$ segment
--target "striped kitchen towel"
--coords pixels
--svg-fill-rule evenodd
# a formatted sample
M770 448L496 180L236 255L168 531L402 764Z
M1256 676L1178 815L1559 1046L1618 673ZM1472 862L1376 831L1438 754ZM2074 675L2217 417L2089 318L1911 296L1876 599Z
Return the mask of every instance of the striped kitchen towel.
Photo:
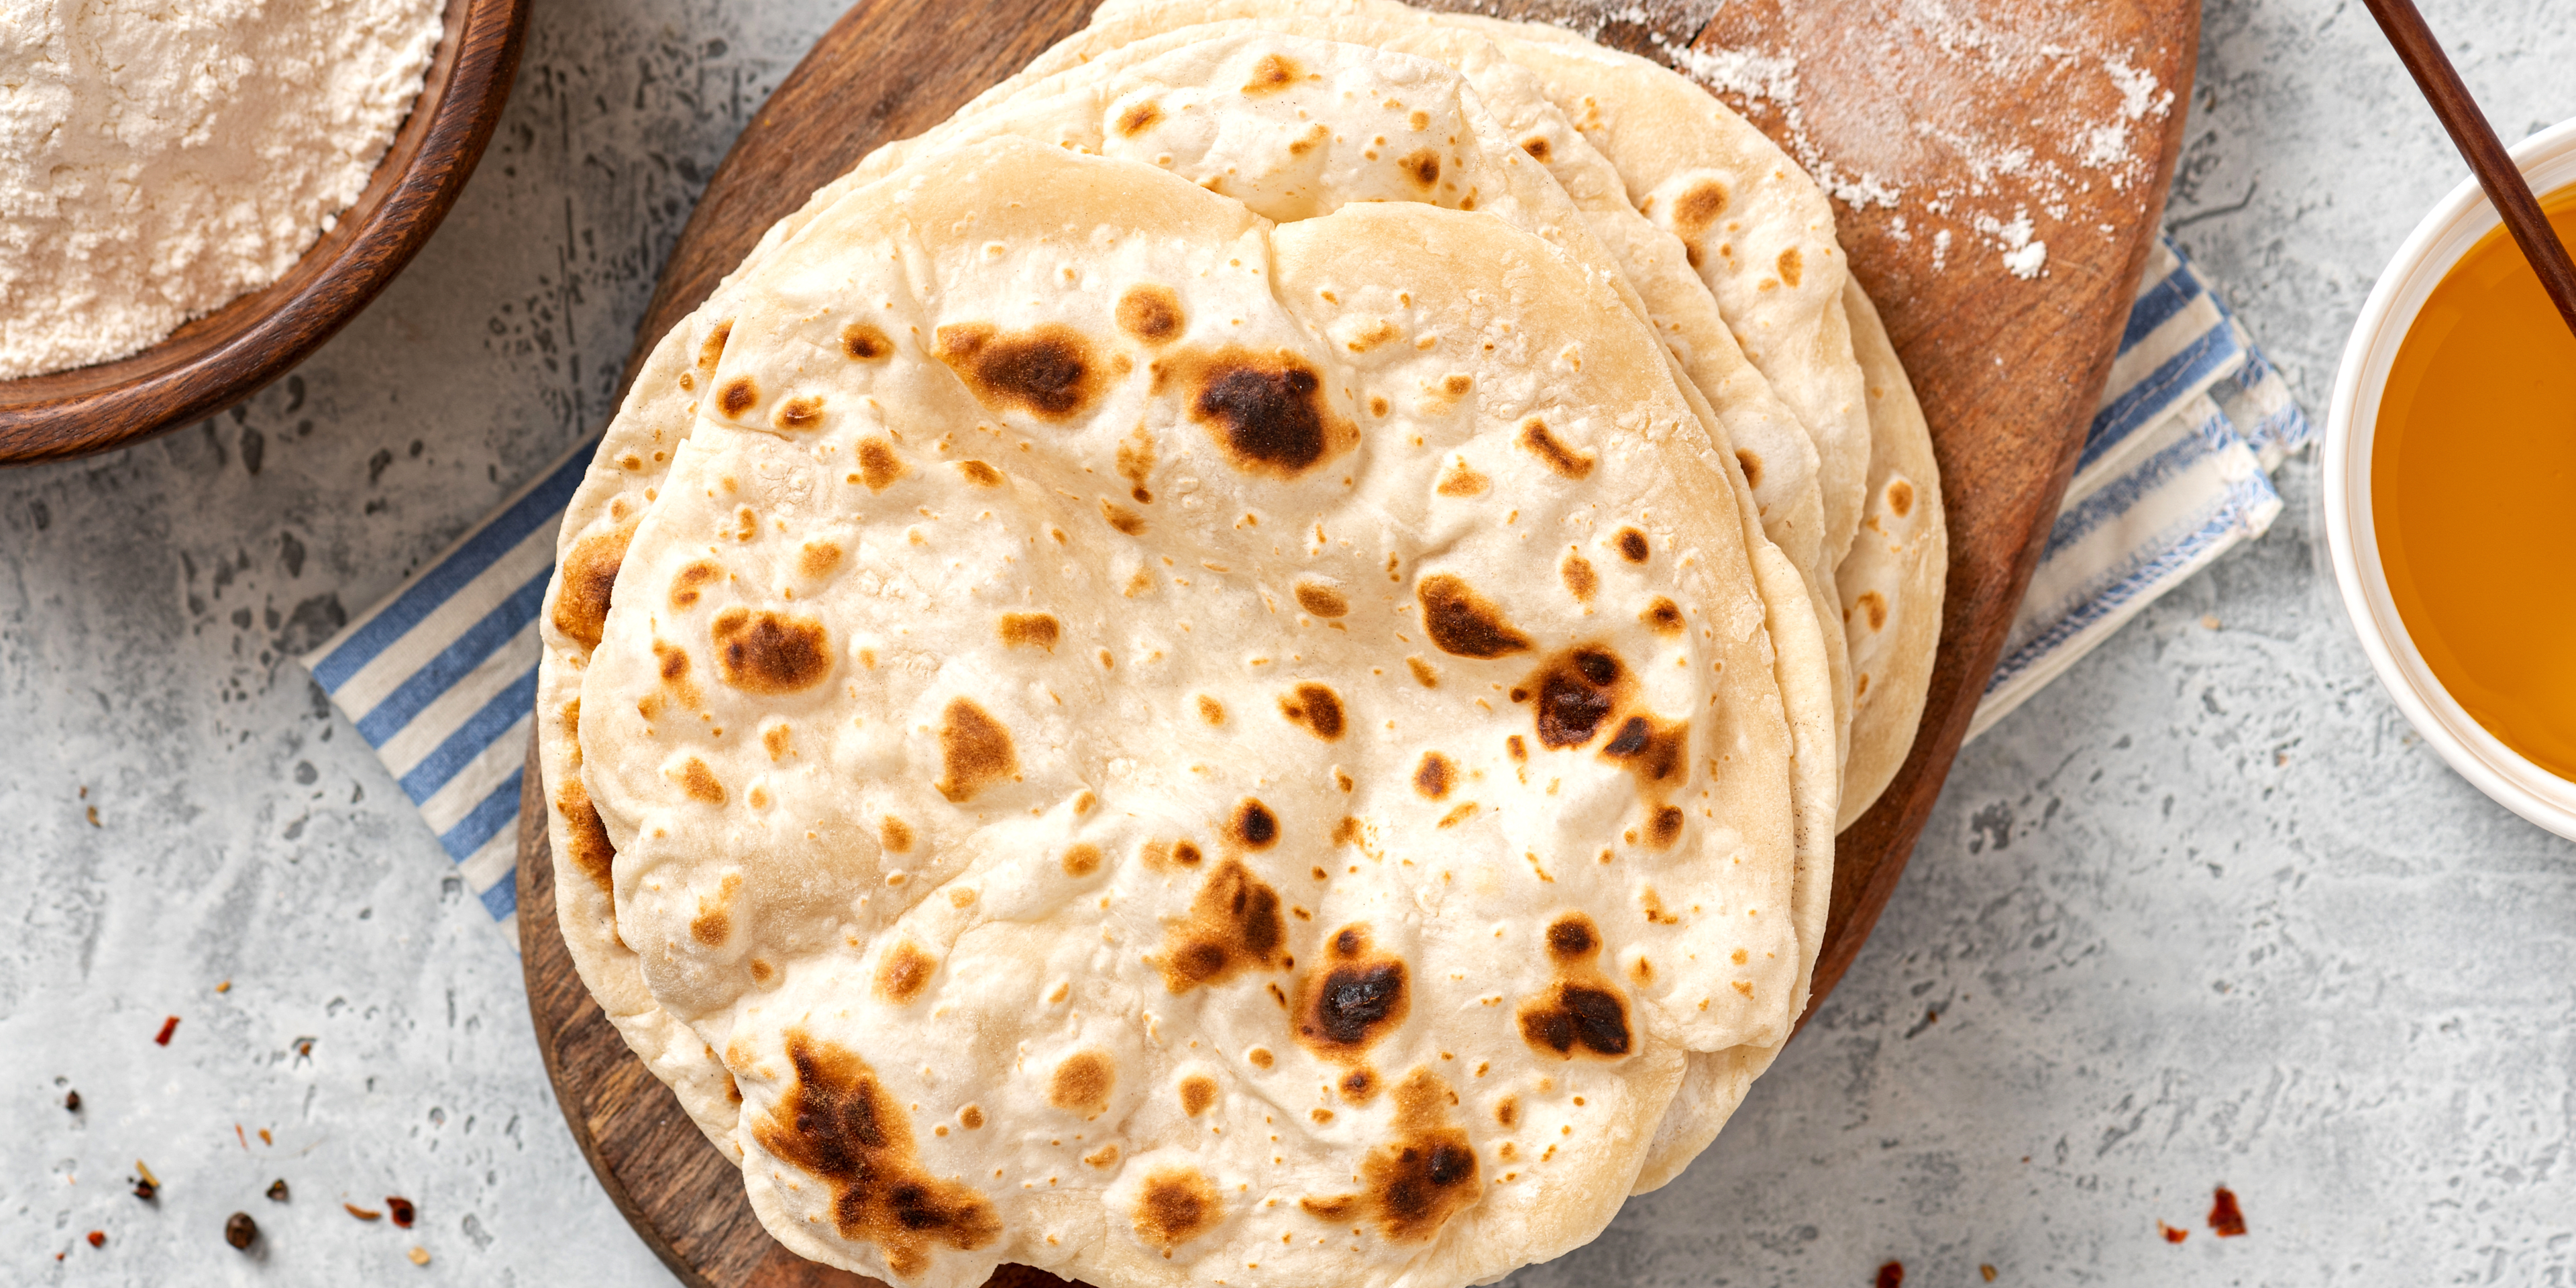
M539 609L553 568L557 527L598 442L588 439L509 499L501 509L404 582L393 594L301 660L412 800L467 884L496 919L514 924L516 819L537 682Z
M2169 241L2149 264L2106 392L2046 552L1971 728L1972 737L2063 670L2151 600L2234 544L2262 532L2281 507L2265 473L2312 435L2285 385ZM536 680L539 608L551 570L557 524L597 445L594 438L554 464L486 521L302 661L398 780L484 906L506 923L514 916L515 823Z
M2103 397L2045 549L1966 736L1974 739L2175 585L2238 544L2262 534L2283 508L2268 472L2315 436L2282 378L2168 238L2154 246Z

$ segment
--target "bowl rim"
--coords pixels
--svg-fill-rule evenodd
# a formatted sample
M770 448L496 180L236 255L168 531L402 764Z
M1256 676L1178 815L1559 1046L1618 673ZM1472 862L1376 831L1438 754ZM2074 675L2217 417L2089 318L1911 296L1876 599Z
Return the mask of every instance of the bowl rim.
M106 451L213 414L266 386L310 355L369 304L427 242L480 159L514 80L529 0L445 0L440 42L425 73L422 88L361 194L276 282L236 298L132 356L70 370L0 381L0 466L64 459Z
M2411 725L2455 771L2492 799L2531 823L2562 837L2576 840L2576 785L2548 772L2488 733L2441 685L2408 635L2388 590L2372 518L2370 487L2371 450L2380 397L2397 351L2433 288L2500 219L2473 178L2462 181L2418 223L2375 282L2344 349L2330 405L2324 451L2324 500L2329 551L2341 602L2379 681ZM2536 132L2508 150L2541 194L2576 184L2576 117Z

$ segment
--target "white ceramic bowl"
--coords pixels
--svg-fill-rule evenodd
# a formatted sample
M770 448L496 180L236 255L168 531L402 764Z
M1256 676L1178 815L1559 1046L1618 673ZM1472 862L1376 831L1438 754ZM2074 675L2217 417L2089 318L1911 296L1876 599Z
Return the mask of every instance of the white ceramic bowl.
M2534 764L2486 731L2443 688L2408 635L2388 589L2376 536L2371 491L2374 432L2386 378L2417 313L2444 276L2500 219L2472 178L2454 190L2418 225L2377 281L2345 350L2330 406L2325 447L2325 507L2331 559L2342 600L2377 676L2415 729L2469 782L2514 813L2562 837L2576 839L2576 786ZM2576 182L2576 119L2528 137L2510 150L2534 191L2543 195Z

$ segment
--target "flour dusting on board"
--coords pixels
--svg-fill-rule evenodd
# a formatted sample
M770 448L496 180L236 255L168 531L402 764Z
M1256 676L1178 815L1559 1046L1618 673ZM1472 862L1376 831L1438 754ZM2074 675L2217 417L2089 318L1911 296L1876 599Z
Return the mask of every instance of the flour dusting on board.
M1732 42L1724 7L1700 44L1689 48L1652 36L1661 57L1764 124L1828 193L1849 208L1899 211L1885 226L1900 242L1930 236L1935 270L1945 269L1960 238L1982 248L2018 278L2033 279L2047 272L2049 248L2041 227L2066 223L2075 197L2102 183L2114 191L2153 181L2152 148L2141 139L2174 108L2174 93L2128 59L2129 50L2070 47L2062 24L2041 19L2020 24L1962 12L1943 0L1890 0L1876 40L1837 39L1821 50L1804 50L1794 12L1758 22L1760 38ZM1884 69L1869 77L1834 75L1831 84L1892 83L1916 92L1914 102L1811 102L1802 96L1802 71L1836 58L1872 58ZM2028 120L1995 121L1993 104L2017 101L2043 105ZM2048 29L2054 40L2037 40L2018 28ZM2017 9L2009 0L1982 8Z

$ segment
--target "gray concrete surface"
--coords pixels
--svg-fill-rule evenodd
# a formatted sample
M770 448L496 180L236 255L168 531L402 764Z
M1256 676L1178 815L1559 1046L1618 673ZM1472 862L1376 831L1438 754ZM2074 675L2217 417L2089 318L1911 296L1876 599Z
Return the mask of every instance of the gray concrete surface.
M838 6L674 0L552 0L536 8L521 82L495 146L453 217L403 280L296 376L210 423L104 458L0 475L0 1015L0 1281L37 1284L668 1283L589 1177L549 1095L528 1027L516 960L375 760L286 656L373 600L601 418L659 261L725 144ZM2281 524L2158 606L1964 754L1889 913L1844 985L1689 1175L1629 1207L1598 1244L1515 1280L1530 1285L1864 1284L1892 1257L1912 1284L2008 1283L2576 1283L2576 853L2479 797L2418 743L2372 681L2320 573L2315 464L2286 468ZM2464 173L2357 4L2213 0L2175 213L2182 239L2318 411L2372 276L2421 212ZM2508 138L2576 112L2576 9L2544 0L2444 0L2430 14ZM2201 1221L2220 1182L2240 1193L2251 1232L2220 1241ZM392 1193L420 1204L414 1231L342 1213ZM223 1217L241 1208L269 1233L251 1259L221 1245ZM165 1184L149 1206L122 1183L140 1157Z

